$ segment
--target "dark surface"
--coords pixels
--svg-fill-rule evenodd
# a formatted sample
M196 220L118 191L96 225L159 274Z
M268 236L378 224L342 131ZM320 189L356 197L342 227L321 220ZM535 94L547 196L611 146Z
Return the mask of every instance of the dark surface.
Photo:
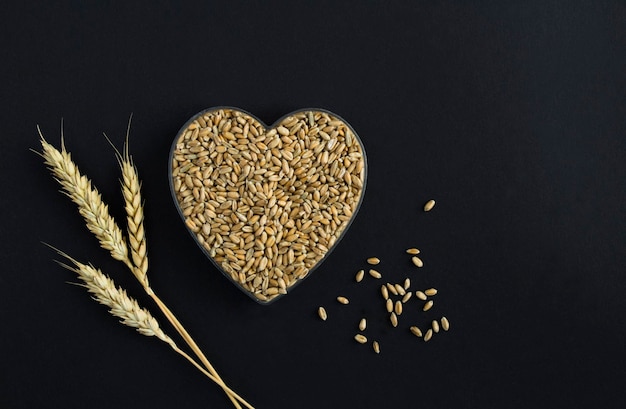
M425 407L434 408L623 407L626 400L625 320L626 304L626 6L619 1L463 2L288 2L102 3L76 2L41 3L3 2L0 6L1 173L2 177L0 266L0 408L64 407L69 408L229 408L222 391L164 345L122 326L80 288L65 283L75 278L52 262L54 253L39 243L43 240L103 269L149 309L156 310L120 263L113 262L88 233L74 207L60 192L31 148L37 148L36 123L56 146L63 117L66 145L83 171L90 176L119 220L124 220L116 160L103 132L121 147L129 114L134 113L130 147L143 180L152 285L194 336L227 383L258 408L340 408ZM169 193L167 169L168 148L181 125L196 112L215 105L235 105L270 123L291 110L309 106L324 107L346 118L361 136L369 157L369 181L364 204L349 232L325 263L296 291L268 307L257 305L221 276L198 250L179 219ZM385 281L398 281L409 275L415 288L438 287L434 310L424 315L415 301L395 330L389 325L378 292L379 281L368 278L358 286L352 278L372 254L381 258ZM423 325L445 313L453 327L426 344L408 333L409 324ZM360 316L371 319L366 334L382 343L380 356L352 340ZM402 251L411 245L422 249L425 268L416 270ZM326 305L330 318L325 324L316 317L317 306ZM430 197L439 202L430 214L419 209ZM340 307L333 299L343 293L353 301Z

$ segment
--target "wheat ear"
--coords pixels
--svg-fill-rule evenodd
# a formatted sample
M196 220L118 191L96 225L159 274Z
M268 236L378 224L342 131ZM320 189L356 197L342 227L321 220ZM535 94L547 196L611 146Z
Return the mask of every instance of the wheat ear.
M108 250L113 258L123 262L132 269L128 255L128 251L122 231L108 211L108 207L103 202L100 194L87 177L81 174L78 168L71 158L71 154L66 151L62 138L60 151L46 141L39 127L37 127L42 147L42 152L35 152L42 156L45 163L61 187L63 192L78 206L79 212L83 217L89 230L95 235L104 249Z
M143 285L142 278L147 283L148 260L145 230L143 224L144 216L141 192L141 185L137 169L129 153L129 136L131 119L129 121L123 152L122 154L114 146L122 175L121 183L127 217L127 228L130 249L134 266L133 273ZM226 386L222 379L190 335L169 308L165 305L151 288L146 284L144 288L187 344L210 373L219 380L218 384L222 387ZM236 400L227 391L227 394L235 407L240 408ZM244 405L250 407L248 403L243 401Z
M60 255L70 261L73 265L57 262L63 267L76 273L82 284L93 296L94 300L108 307L111 314L121 319L121 324L134 328L141 334L147 336L153 336L168 344L174 350L190 362L206 376L214 382L219 381L203 368L188 355L184 351L180 350L173 340L163 332L157 321L148 310L141 307L136 300L129 296L124 289L116 286L113 280L91 264L83 264L61 251L50 246ZM235 392L226 387L227 391L235 397L242 400Z
M147 283L148 262L147 251L147 246L144 225L144 221L143 202L141 194L141 184L136 167L129 153L129 146L128 142L132 115L129 120L124 148L122 153L115 149L117 158L121 169L122 177L121 184L127 218L127 229L132 260L135 267L134 274L145 287L149 287Z

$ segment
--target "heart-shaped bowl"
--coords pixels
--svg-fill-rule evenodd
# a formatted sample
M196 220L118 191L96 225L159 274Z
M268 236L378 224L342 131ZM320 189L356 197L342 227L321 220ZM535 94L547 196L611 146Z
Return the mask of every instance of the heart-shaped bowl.
M269 127L253 115L234 107L221 106L203 110L188 120L179 131L172 145L169 160L169 180L172 197L179 213L195 242L216 267L242 291L260 304L266 305L280 298L313 273L342 239L356 215L364 198L367 176L367 160L363 144L354 129L338 115L323 109L302 109L285 115Z

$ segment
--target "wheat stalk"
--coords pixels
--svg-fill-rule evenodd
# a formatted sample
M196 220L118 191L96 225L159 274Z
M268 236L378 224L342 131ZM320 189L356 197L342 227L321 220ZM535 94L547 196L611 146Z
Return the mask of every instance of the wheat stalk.
M62 187L62 191L78 205L79 212L84 218L88 228L98 239L102 247L110 251L113 258L122 262L127 266L142 285L147 294L151 296L165 316L201 361L208 371L206 375L222 388L237 409L241 409L240 402L250 409L254 408L226 385L192 338L179 321L148 285L147 270L148 266L145 233L143 226L143 211L138 173L128 152L128 143L125 144L123 155L116 151L122 172L122 189L127 215L129 239L131 250L131 257L129 257L126 241L119 226L108 212L108 208L103 202L100 194L87 177L81 174L78 168L71 158L71 154L66 151L63 141L63 133L60 151L46 141L38 126L43 151L37 153L41 156L55 178ZM207 372L176 346L175 350L186 358L199 369Z
M128 296L124 289L116 286L113 280L99 269L90 264L84 264L79 262L65 253L50 246L61 255L71 262L74 265L69 265L62 262L57 262L62 266L67 269L76 273L86 289L91 293L96 301L108 307L111 314L121 319L121 323L134 328L143 335L156 337L174 348L176 343L162 331L157 321L148 310L141 308L136 300Z
M147 279L148 263L145 230L143 224L144 216L141 192L141 185L137 169L129 152L129 137L132 114L127 127L126 139L122 153L109 141L115 150L122 175L121 184L127 218L127 229L129 240L129 245L134 266L131 270L144 287L145 291L150 295L169 321L212 375L221 382L224 382L190 335L176 317L149 286ZM239 408L239 404L229 394L229 397L235 406Z
M154 336L167 344L174 350L190 362L206 376L214 382L219 381L193 360L190 356L180 349L172 339L163 332L157 321L148 310L142 308L136 300L129 296L123 288L116 286L113 280L91 264L84 264L79 262L65 253L53 247L48 245L60 255L70 261L72 265L61 262L57 262L65 268L76 273L83 284L79 284L87 289L93 296L94 300L108 307L111 314L121 319L121 324L134 328L141 334L147 336ZM230 394L237 398L243 399L233 391L226 387Z

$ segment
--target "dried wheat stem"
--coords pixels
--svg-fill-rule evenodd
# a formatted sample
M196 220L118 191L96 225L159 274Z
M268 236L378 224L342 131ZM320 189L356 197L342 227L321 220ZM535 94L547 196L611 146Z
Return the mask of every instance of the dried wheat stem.
M137 170L129 153L128 140L130 121L123 153L116 152L122 175L121 183L127 217L127 229L132 260L134 267L130 269L143 286L145 291L152 297L163 313L210 373L218 380L217 382L227 393L236 407L240 407L232 397L222 379L192 338L175 316L153 291L148 284L147 275L148 269L147 246L143 223L144 217L141 193L141 185ZM244 400L242 403L247 404Z
M177 348L173 340L162 331L156 319L152 316L148 310L140 307L136 300L128 296L125 290L116 286L113 280L92 265L82 264L68 255L56 249L55 250L61 255L71 262L74 265L70 265L60 262L59 264L71 271L75 272L83 283L82 285L91 293L96 301L108 307L111 314L121 319L121 323L134 328L143 335L150 336L155 336L168 344L172 347Z
M96 301L108 307L111 314L121 319L121 323L134 328L144 336L154 336L165 342L176 352L185 358L211 380L221 386L228 394L241 401L249 408L254 409L246 401L219 380L208 372L187 354L178 347L172 339L163 332L157 321L148 310L141 308L136 300L128 296L125 290L116 286L112 279L91 265L82 264L60 250L54 249L61 255L71 262L73 266L60 262L60 265L76 273L84 286L93 296Z
M214 382L218 384L220 383L218 379L213 376L205 369L186 353L178 348L173 346L172 348L196 367L200 371L206 376ZM256 409L248 403L239 395L234 391L224 384L222 387L228 394L230 396L244 404L247 408L252 409Z
M132 268L129 258L125 239L121 230L113 218L108 212L108 208L103 202L100 194L87 177L81 174L62 142L60 151L46 141L39 127L38 128L43 150L40 154L54 177L61 186L63 192L78 206L79 212L85 220L88 228L97 238L103 248L109 251L112 257L125 263L128 267Z
M196 355L211 374L217 378L216 383L221 386L228 394L227 387L217 372L190 335L172 312L160 299L153 291L147 291L151 297L159 307L168 320ZM239 399L246 406L250 408L249 404L245 400ZM232 402L237 406L236 402Z

